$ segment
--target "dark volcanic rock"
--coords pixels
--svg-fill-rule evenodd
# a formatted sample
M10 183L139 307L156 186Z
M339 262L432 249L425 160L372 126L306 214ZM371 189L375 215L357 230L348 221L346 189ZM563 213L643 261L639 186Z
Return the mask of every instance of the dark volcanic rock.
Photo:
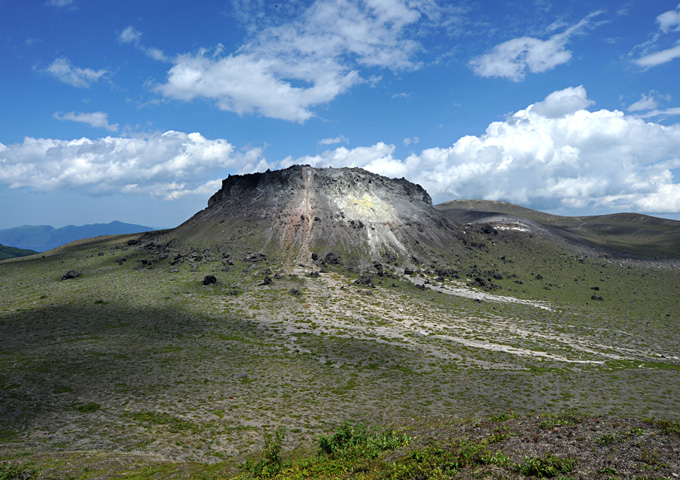
M354 283L361 286L365 286L367 287L374 288L375 286L370 276L364 275L360 275L359 277Z
M74 279L80 276L80 274L78 271L74 270L69 270L61 277L61 281L62 280Z
M208 275L204 277L203 281L203 285L207 285L216 284L217 282L217 280L215 276L211 275Z
M340 264L340 257L337 253L333 252L329 252L324 258L324 262L327 264L332 265L336 265Z

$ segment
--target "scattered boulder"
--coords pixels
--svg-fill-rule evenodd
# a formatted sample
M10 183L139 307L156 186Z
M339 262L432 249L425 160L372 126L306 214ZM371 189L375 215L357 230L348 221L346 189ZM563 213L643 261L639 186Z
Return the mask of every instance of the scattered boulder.
M372 288L376 287L375 286L370 276L366 275L360 275L358 279L353 282L357 285L364 286Z
M265 275L265 276L263 280L258 286L262 286L271 285L273 282L272 278L268 275Z
M435 268L435 273L440 277L442 277L446 278L447 277L459 279L460 277L459 273L457 270L450 268L437 268L436 270Z
M208 285L215 284L217 283L217 279L215 276L211 275L208 275L204 277L203 281L203 285Z
M255 254L247 255L244 260L246 261L253 262L258 262L265 261L267 257L266 256L266 255L262 253L257 253L259 254Z
M324 262L327 264L332 265L336 265L340 264L340 255L334 252L328 252L324 258Z
M74 270L68 270L61 278L61 280L65 280L78 278L80 275L80 273L78 271Z
M319 258L318 254L316 253L312 253L311 255L312 261L317 261Z
M301 296L302 292L299 289L295 288L291 288L289 292L290 295L295 296Z
M484 278L484 277L479 276L474 279L474 285L484 288L486 290L494 290L502 288L499 285L495 284L489 279Z
M490 225L488 223L481 228L481 232L484 234L489 235L494 235L498 233L497 230Z
M592 300L599 301L603 301L603 298L600 296L596 296L598 295L593 294L591 297Z
M240 288L237 286L231 286L225 290L225 295L232 296L236 296L240 294L241 292Z

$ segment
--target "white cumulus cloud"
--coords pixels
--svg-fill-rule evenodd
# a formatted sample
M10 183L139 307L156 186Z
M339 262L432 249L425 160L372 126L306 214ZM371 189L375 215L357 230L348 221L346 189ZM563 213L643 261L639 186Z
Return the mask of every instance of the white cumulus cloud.
M576 24L570 27L563 32L556 34L546 40L530 37L523 37L512 39L495 46L491 52L474 58L468 64L477 75L484 77L501 77L517 82L523 80L528 72L533 73L545 72L569 61L573 53L566 48L572 37L583 32L592 23L592 19L602 12L593 12Z
M54 118L64 122L65 120L79 122L88 124L93 127L106 129L110 131L118 131L118 124L109 124L108 119L108 114L102 112L84 113L68 112L62 115L58 112L54 114Z
M657 16L657 22L661 31L665 33L676 31L680 31L680 3L675 10L667 11Z
M680 171L680 125L666 126L645 121L638 117L606 109L591 111L585 108L592 104L582 86L551 93L546 99L517 112L504 121L491 123L483 135L462 137L449 147L427 149L403 159L395 158L395 146L381 143L368 147L349 149L342 147L313 156L285 160L282 164L305 163L318 166L343 166L362 167L374 172L393 177L405 177L424 186L437 202L461 198L478 198L508 201L538 208L557 208L613 211L632 210L651 212L680 212L680 185L673 173Z
M558 118L577 111L582 110L594 104L594 102L587 98L587 92L582 85L577 87L570 87L550 93L544 100L533 105L531 108L533 112L548 118Z
M47 67L46 72L64 83L74 86L74 87L87 88L93 83L106 76L109 72L103 69L97 70L72 66L69 60L65 58L59 58Z
M244 172L267 168L260 149L255 149L245 152L236 152L232 144L223 139L210 140L197 133L169 131L141 136L66 140L26 137L22 144L0 145L0 183L8 184L12 188L27 188L38 191L66 190L94 194L124 193L149 195L171 199L194 193L202 194L214 187L216 179L225 176L225 169Z
M632 104L628 107L628 111L632 112L649 110L654 109L658 107L658 103L654 96L652 91L650 94L642 94L641 98L637 101Z
M241 114L255 114L301 123L314 116L314 107L330 102L356 84L366 81L360 76L360 70L374 67L394 70L413 69L419 66L412 58L421 46L407 35L407 27L414 24L432 8L432 1L380 0L317 0L295 17L281 25L269 26L254 34L250 40L234 52L225 55L221 46L211 51L203 50L178 56L168 73L167 82L157 87L158 92L169 98L188 101L201 97L213 100L220 109Z

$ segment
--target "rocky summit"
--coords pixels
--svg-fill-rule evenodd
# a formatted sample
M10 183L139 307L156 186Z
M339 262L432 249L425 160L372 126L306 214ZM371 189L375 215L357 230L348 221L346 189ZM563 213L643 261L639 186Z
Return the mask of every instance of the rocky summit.
M318 168L297 165L282 170L231 176L223 181L222 188L209 199L208 207L174 230L171 235L184 245L227 248L244 247L297 263L305 263L313 259L337 256L352 264L359 265L380 259L411 261L431 257L434 253L449 250L462 233L459 225L434 208L430 196L421 186L403 179L392 179L357 168Z

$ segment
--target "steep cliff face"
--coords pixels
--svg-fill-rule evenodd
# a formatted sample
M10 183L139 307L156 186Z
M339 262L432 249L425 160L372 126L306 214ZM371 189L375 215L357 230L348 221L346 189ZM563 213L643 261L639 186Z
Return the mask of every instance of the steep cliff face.
M251 250L279 253L283 258L298 262L311 258L311 254L324 255L331 251L358 258L365 262L385 257L403 258L426 254L428 249L441 249L451 245L460 234L458 226L432 207L431 198L423 188L404 179L392 179L355 168L313 168L309 166L293 166L283 170L228 177L223 181L222 188L210 198L207 208L179 227L174 231L181 237L205 244L221 244L248 243Z

